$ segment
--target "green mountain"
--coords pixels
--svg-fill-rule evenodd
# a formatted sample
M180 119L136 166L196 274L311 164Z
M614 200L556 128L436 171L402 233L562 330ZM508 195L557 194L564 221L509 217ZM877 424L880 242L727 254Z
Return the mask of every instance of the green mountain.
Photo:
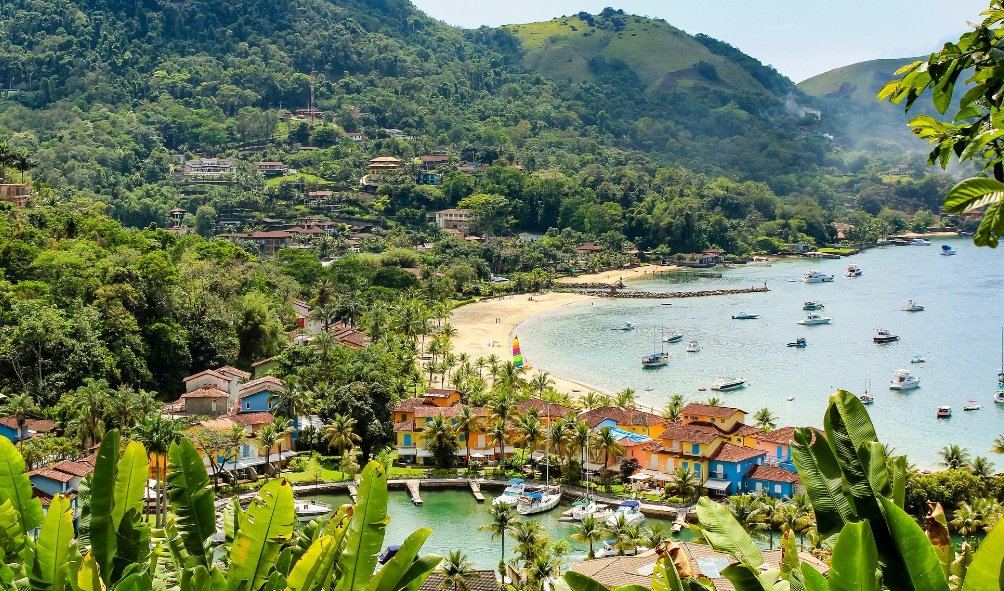
M797 88L811 96L824 98L844 100L864 105L870 105L875 102L875 97L884 85L895 77L894 73L900 68L922 58L904 58L872 60L853 64L825 72L798 83Z

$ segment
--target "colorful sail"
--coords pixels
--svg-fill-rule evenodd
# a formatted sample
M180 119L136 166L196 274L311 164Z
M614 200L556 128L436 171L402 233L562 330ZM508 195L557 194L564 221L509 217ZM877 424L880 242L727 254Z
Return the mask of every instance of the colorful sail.
M513 353L513 362L517 368L523 368L523 358L521 353L519 344L518 337L514 337L512 355Z

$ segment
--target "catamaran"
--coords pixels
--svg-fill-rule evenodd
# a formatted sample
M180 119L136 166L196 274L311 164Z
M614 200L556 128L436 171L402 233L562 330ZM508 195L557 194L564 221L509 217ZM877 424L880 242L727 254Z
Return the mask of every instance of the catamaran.
M524 369L524 362L519 343L518 336L514 336L514 339L512 349L513 362L516 368L520 369Z

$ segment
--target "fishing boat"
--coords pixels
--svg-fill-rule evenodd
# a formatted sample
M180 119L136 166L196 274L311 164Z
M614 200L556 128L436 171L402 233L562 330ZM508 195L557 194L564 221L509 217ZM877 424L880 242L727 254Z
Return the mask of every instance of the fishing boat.
M926 358L924 356L920 355L914 355L913 357L912 355L910 362L913 364L917 364L924 363L926 362Z
M743 388L746 380L738 378L720 378L712 384L711 389L717 391L722 391L724 392L737 390Z
M953 256L957 254L957 251L950 245L946 244L941 246L941 256Z
M757 319L759 315L757 314L745 312L741 312L732 316L732 319L741 320Z
M326 503L306 499L304 500L298 500L294 501L294 507L296 515L298 521L305 522L327 515L333 511L332 506Z
M629 525L637 524L645 520L645 516L640 509L640 502L635 500L628 500L622 502L613 513L607 519L605 523L610 527L615 527L618 523L619 517L623 516L625 522Z
M828 282L832 282L835 276L831 275L827 275L815 270L810 270L804 274L801 281L808 284Z
M930 246L931 242L928 240L920 238L913 238L909 243L909 245L920 246Z
M807 347L807 340L803 337L799 337L793 342L787 343L787 347L802 348Z
M641 363L644 368L652 368L664 366L668 363L670 356L660 344L661 351L645 355L641 359ZM658 343L658 338L655 339Z
M900 369L895 373L891 382L888 388L895 390L907 390L917 388L920 386L920 382L919 378L912 376L908 370Z
M618 327L611 328L613 329L611 330L630 331L635 330L636 326L633 322L627 321L622 325Z
M816 301L806 301L803 305L803 310L808 311L822 310L824 307L823 303Z
M876 333L873 337L873 341L876 343L888 343L897 341L901 338L899 336L884 328L880 328L876 330Z
M540 490L535 490L520 496L517 502L517 510L520 515L530 515L550 511L558 505L561 499L561 492L559 487L555 486L547 486Z
M863 274L861 268L853 264L848 266L844 274L846 278L847 277L859 277Z
M702 348L698 341L690 341L687 346L686 352L700 352Z
M973 400L969 400L963 408L964 411L971 411L980 410L982 407L977 401Z
M925 311L925 306L915 303L912 299L908 300L907 304L903 307L903 311L914 312Z
M952 410L951 406L944 405L938 407L936 413L937 418L950 418L952 415Z
M676 332L671 330L671 331L663 335L662 340L665 343L673 343L680 342L683 338L683 334Z
M523 479L517 478L513 478L508 481L507 485L502 494L497 497L493 500L493 505L501 505L503 504L512 505L516 504L519 498L526 490L526 485Z
M829 324L832 319L815 313L810 313L803 319L797 322L798 324L807 326Z

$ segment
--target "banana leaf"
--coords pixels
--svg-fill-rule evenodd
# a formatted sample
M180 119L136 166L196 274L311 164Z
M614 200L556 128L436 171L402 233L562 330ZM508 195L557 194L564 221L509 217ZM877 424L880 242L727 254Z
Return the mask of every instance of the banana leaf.
M908 474L907 459L905 455L897 455L888 457L887 462L890 475L892 491L891 498L899 508L904 508L905 502L905 491Z
M180 591L223 591L226 587L225 579L221 572L216 568L208 569L204 566L198 565L193 568L183 570L180 582Z
M167 491L172 512L177 516L177 528L188 554L196 560L198 564L208 567L210 563L210 556L206 548L206 541L216 532L216 518L213 492L209 487L209 479L206 468L201 457L192 442L184 438L171 444L168 453L168 468L166 477Z
M145 449L142 444L136 441L130 441L126 446L117 465L117 471L114 489L114 505L112 515L112 525L118 531L121 521L128 511L133 510L137 518L142 513L148 481L149 469L149 460Z
M370 461L363 471L356 504L346 536L344 549L339 560L340 577L335 591L363 591L373 574L377 561L377 555L382 548L386 527L389 520L387 512L387 470L380 462Z
M989 533L976 552L964 575L963 591L981 591L985 589L1004 589L1004 520L1001 520Z
M25 535L21 531L20 518L10 499L5 499L0 504L0 548L6 556L11 556L19 552L24 545L26 539Z
M879 591L879 583L877 574L878 564L877 548L868 520L847 524L839 535L833 550L828 583L830 591Z
M316 540L294 565L287 579L290 591L315 591L323 586L333 565L333 556L337 548L337 542L330 536L322 536Z
M0 437L0 502L9 500L18 514L21 534L26 534L40 525L43 521L44 514L40 502L37 498L32 498L32 486L29 478L26 474L26 466L21 454L10 440L4 437Z
M92 554L89 552L83 556L73 579L71 579L71 585L75 591L104 591L105 588L98 572L97 565Z
M954 558L950 533L945 515L940 503L929 503L931 509L925 520L924 530L927 537L935 551L946 577L949 576L950 568Z
M424 528L416 531L409 535L401 545L398 551L392 559L380 569L378 573L369 581L366 587L366 591L398 591L409 586L414 577L429 573L441 560L436 560L426 573L412 573L412 579L403 579L417 558L422 546L432 532L432 529Z
M786 591L790 588L787 581L779 581L780 571L773 569L761 571L757 568L745 563L732 564L721 570L721 574L727 578L738 591Z
M227 576L227 588L232 591L243 589L257 591L267 580L274 562L284 544L291 538L296 520L292 488L285 479L271 481L264 485L246 511L229 555L230 567Z
M788 579L791 573L799 572L800 568L800 560L794 534L790 528L783 533L780 543L782 554L780 565L781 575L783 578Z
M589 576L570 570L564 574L564 579L572 591L610 591L608 588Z
M750 565L755 569L764 563L762 554L750 536L743 528L731 513L724 507L707 498L701 498L697 505L697 510L701 533L706 540L715 550L731 554L741 563Z
M804 562L801 565L802 580L806 591L829 591L828 580L813 567L809 564Z
M73 524L73 512L70 499L58 493L53 499L46 515L37 541L33 546L33 562L29 565L28 578L32 591L63 591L66 587L70 550L74 535Z
M883 562L884 584L892 589L919 591L949 591L948 583L934 549L923 531L913 518L891 500L883 497L879 497L885 516L885 522L891 535L891 546L885 554L891 558L887 561L880 550L879 555Z
M886 470L884 455L871 456L868 445L877 441L870 419L860 401L848 392L841 390L830 396L830 402L824 416L824 425L829 445L837 460L846 484L849 490L854 510L859 519L866 518L879 521L876 525L881 525L881 511L876 497L882 493L873 489L869 477L869 472L880 473ZM876 541L881 545L887 537L879 526L875 528ZM888 475L882 479L888 487Z
M794 434L796 445L792 446L793 459L811 501L817 524L817 530L824 536L829 537L839 532L845 523L858 520L855 510L844 490L844 482L840 467L829 444L820 437L814 437L814 432L806 428L798 428Z
M105 434L100 445L90 483L88 534L92 552L102 579L106 586L110 586L110 579L113 568L113 560L116 552L117 534L113 519L114 499L114 485L116 481L117 466L120 443L120 435L116 429Z
M133 573L122 579L115 587L115 591L152 591L153 587L153 582L149 574L145 573Z
M111 578L113 582L123 579L126 573L126 569L132 566L148 562L150 554L149 526L141 521L139 512L134 508L130 508L123 517L117 532L116 554L113 560L113 570Z

